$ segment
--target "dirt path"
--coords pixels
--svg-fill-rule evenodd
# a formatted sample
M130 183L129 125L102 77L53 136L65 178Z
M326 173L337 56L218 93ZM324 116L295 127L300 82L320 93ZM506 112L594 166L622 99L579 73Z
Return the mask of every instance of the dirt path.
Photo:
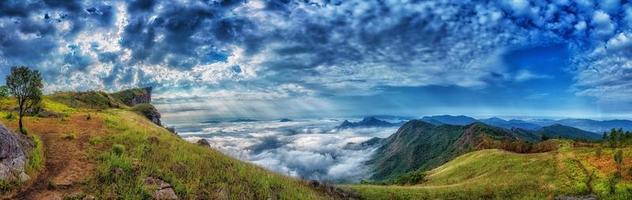
M26 126L30 133L38 135L41 139L44 146L45 164L44 168L39 175L29 187L23 189L15 196L9 199L41 199L60 200L69 195L81 192L81 185L94 173L95 165L87 155L85 149L90 139L95 136L102 134L105 130L102 120L93 116L89 121L84 114L76 114L62 120L61 118L35 118L28 120Z

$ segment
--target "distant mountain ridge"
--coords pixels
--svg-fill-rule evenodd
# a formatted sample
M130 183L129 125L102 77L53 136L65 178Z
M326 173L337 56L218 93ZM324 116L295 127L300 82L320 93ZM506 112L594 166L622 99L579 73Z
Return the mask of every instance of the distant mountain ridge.
M588 119L562 119L560 120L532 120L532 123L538 124L542 126L546 126L555 124L559 124L573 127L588 131L594 132L600 134L609 131L614 128L616 129L621 128L625 130L632 131L632 120L603 120L603 121Z
M361 120L362 121L356 122L351 122L347 120L343 121L340 125L335 128L340 129L352 128L369 127L385 127L398 126L402 124L400 123L392 123L370 116L372 117L366 117Z
M536 134L541 136L545 136L549 138L560 138L578 140L589 140L594 141L599 140L603 137L596 133L591 132L572 127L559 124L553 124L555 125L547 126L543 127L535 132Z
M447 115L437 115L433 116L425 116L420 120L436 125L446 124L453 125L467 125L479 121L474 118L462 115L457 116Z
M559 120L545 119L538 119L524 120L512 119L506 120L501 118L495 117L484 119L476 119L468 116L460 115L456 116L452 115L437 115L433 116L427 116L420 118L422 120L435 125L447 124L454 125L467 125L476 122L482 122L486 124L508 129L517 128L533 131L541 129L543 127L549 126L557 124L572 127L586 131L601 134L614 128L616 129L620 128L632 131L632 120L603 120L603 121L588 119L563 119Z

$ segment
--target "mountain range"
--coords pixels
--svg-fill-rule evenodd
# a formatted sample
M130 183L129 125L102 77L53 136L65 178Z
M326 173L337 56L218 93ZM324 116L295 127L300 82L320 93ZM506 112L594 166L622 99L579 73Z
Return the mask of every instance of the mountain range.
M540 152L542 147L538 146L541 141L554 138L587 141L596 141L601 139L601 135L573 127L555 123L550 125L543 126L519 120L505 120L498 118L492 118L480 120L465 116L455 116L444 115L438 116L425 117L421 119L408 121L399 128L397 132L385 139L372 139L370 143L364 144L354 144L348 148L360 148L368 146L378 147L371 160L366 163L373 167L372 180L389 180L411 172L428 170L443 164L456 157L472 151L484 149L503 149L522 153L529 152ZM385 125L385 122L374 118L367 118L359 122L354 123L348 122L340 125L344 127L357 127L362 125L379 124Z
M543 127L558 124L573 127L587 131L601 134L614 128L616 129L621 128L625 130L632 130L632 120L602 120L604 121L589 119L562 119L558 120L546 119L535 119L523 120L513 119L507 120L495 117L484 119L477 119L470 117L461 115L457 116L449 115L438 115L436 116L426 116L420 119L422 120L436 125L440 124L461 125L465 125L477 122L482 122L489 125L500 127L508 129L515 128L519 128L529 130L537 130Z
M356 128L365 127L363 128L372 127L385 127L398 126L402 124L403 123L393 123L378 119L378 118L372 116L370 117L366 117L361 120L362 121L355 122L351 122L347 120L343 121L340 125L336 127L337 129Z

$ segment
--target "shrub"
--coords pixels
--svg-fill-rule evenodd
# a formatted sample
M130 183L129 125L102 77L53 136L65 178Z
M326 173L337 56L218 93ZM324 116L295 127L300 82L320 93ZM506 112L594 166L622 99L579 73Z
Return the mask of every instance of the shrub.
M596 149L595 155L598 157L601 157L602 153L602 149L603 148L599 147L597 148Z
M620 166L623 162L623 154L622 150L617 150L615 154L614 155L614 160L617 164L618 165Z
M411 185L418 184L424 181L425 175L425 173L424 172L414 171L399 176L394 179L393 181L395 184L404 185Z
M112 151L115 155L120 156L125 152L125 146L120 144L114 144L112 147Z
M88 114L86 118L86 120L91 120L91 114Z
M12 112L9 112L5 117L5 119L11 120L15 118L15 117Z

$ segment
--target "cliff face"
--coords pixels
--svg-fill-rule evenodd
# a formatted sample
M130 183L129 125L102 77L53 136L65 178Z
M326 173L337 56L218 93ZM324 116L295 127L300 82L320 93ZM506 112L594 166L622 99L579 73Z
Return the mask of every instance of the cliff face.
M4 126L0 123L0 180L7 181L18 181L23 182L29 179L29 177L25 172L25 167L27 163L27 154L28 150L32 148L33 144L27 139L24 136L15 134L10 131Z
M111 96L118 99L123 103L128 106L132 107L132 110L136 112L141 114L146 117L154 123L158 125L162 125L160 120L161 116L157 109L151 104L152 88L148 87L146 88L138 88L130 89L118 92L111 94Z
M114 97L118 99L122 102L128 106L134 106L138 104L147 104L151 103L151 97L152 89L151 87L148 87L144 88L138 88L130 89L110 94Z

